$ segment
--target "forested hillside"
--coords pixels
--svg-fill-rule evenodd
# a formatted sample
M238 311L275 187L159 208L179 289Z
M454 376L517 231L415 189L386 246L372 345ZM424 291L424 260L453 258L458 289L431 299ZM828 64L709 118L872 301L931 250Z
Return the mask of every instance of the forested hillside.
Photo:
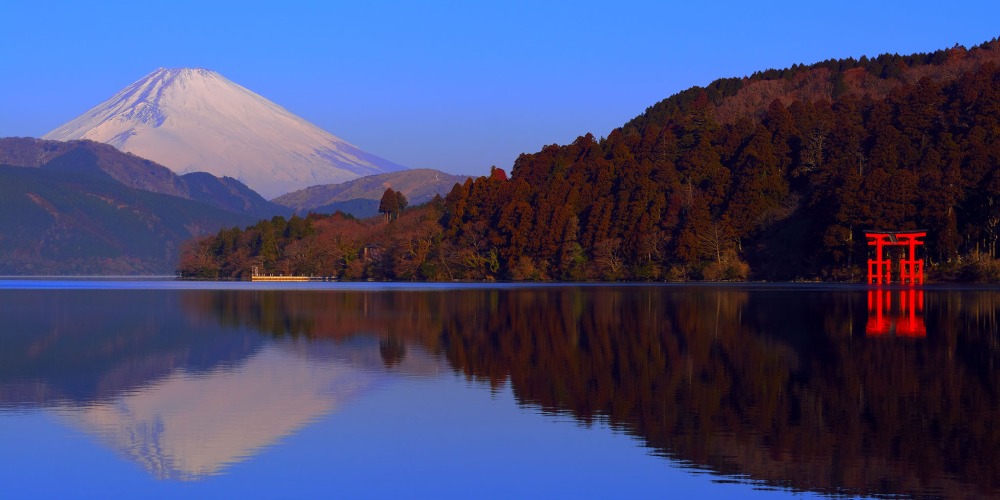
M588 134L565 146L554 145L516 159L509 180L503 171L458 185L446 197L381 226L333 217L303 218L301 237L271 231L277 220L192 243L179 268L188 275L235 277L245 273L250 262L295 274L323 268L338 276L404 279L593 279L616 280L703 279L861 279L866 251L864 229L927 229L926 259L940 273L977 259L995 257L1000 208L1000 44L996 40L973 49L958 47L933 53L833 61L762 72L743 79L725 79L669 97L602 140ZM306 246L321 248L331 241L351 241L350 253L305 258L297 249Z
M250 217L179 197L129 188L111 179L86 173L52 171L48 169L13 167L0 164L0 275L111 275L170 274L177 259L181 243L192 236L213 232L221 227L253 221Z

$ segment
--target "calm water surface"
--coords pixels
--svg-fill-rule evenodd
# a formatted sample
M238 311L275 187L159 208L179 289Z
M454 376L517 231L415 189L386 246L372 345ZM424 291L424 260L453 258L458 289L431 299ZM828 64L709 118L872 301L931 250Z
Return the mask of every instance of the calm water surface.
M1000 291L989 289L876 289L830 286L525 286L338 284L197 284L172 282L0 281L0 496L5 497L386 497L561 498L808 496L916 496L975 497L1000 495Z

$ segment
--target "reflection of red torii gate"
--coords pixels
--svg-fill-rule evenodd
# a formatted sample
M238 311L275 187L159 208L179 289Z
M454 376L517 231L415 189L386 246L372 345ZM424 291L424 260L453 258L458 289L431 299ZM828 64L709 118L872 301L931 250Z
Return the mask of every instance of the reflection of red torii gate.
M868 319L866 325L866 335L872 337L889 336L919 338L926 337L927 333L924 317L924 292L922 288L910 289L906 288L893 290L880 288L868 290Z
M924 245L921 239L926 236L926 231L865 231L869 246L875 247L875 258L868 259L867 284L889 284L892 280L893 270L891 256L886 255L886 248L901 247L905 254L899 258L898 278L900 283L907 284L923 284L923 260L916 257L916 247Z

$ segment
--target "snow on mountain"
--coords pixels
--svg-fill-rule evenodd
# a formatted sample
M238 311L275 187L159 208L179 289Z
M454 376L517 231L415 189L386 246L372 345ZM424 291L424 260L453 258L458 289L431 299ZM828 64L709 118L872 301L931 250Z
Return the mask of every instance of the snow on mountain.
M369 175L406 169L401 166L364 151L332 135L268 100L210 70L202 69L165 69L161 68L122 90L114 96L75 119L46 134L43 138L57 140L87 139L108 143L120 149L160 163L180 174L198 171L237 178L268 199L312 185L338 183Z

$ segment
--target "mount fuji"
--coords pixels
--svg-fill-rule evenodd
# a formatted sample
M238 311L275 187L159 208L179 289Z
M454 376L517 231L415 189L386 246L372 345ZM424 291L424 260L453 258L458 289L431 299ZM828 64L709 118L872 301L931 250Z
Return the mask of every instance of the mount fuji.
M198 171L236 178L269 199L285 193L315 185L339 183L370 175L402 170L406 168L360 149L310 123L268 100L212 71L204 69L166 69L160 68L73 120L46 134L42 138L62 141L85 139L108 143L119 149L157 162L180 174Z

